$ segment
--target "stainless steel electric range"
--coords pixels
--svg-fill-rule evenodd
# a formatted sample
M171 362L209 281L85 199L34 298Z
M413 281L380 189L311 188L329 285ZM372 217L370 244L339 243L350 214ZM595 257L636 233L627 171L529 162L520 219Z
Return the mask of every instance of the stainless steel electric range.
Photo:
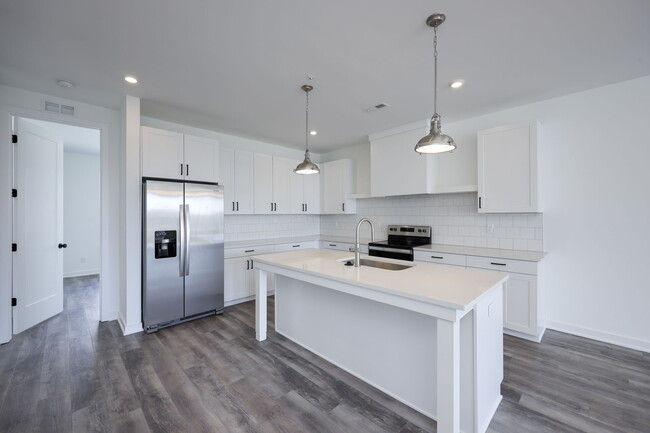
M419 246L426 245L431 243L431 226L410 226L388 225L388 237L386 241L370 242L368 246L370 256L374 256L397 259L412 261L414 256L413 248Z

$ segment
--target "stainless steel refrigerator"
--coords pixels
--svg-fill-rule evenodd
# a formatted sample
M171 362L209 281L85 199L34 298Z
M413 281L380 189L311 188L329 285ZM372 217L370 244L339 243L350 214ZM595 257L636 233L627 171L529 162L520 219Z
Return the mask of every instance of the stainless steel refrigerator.
M146 332L153 332L164 327L213 314L222 313L224 305L224 206L223 187L216 184L145 179L143 183L143 299L143 324Z

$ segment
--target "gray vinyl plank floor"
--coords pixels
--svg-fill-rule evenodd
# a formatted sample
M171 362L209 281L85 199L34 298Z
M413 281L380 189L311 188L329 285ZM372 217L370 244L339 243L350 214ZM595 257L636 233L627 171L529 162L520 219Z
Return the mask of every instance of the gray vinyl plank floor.
M0 432L228 432L272 433L317 432L419 433L436 431L436 423L274 332L270 321L268 341L258 343L254 338L254 302L228 307L223 315L210 317L147 334L122 335L116 322L98 323L98 276L66 278L64 312L14 337L10 343L0 346ZM504 336L505 377L502 386L503 400L489 428L489 433L600 432L650 432L650 354L639 352L548 330L541 344ZM269 317L273 317L273 305L270 301Z

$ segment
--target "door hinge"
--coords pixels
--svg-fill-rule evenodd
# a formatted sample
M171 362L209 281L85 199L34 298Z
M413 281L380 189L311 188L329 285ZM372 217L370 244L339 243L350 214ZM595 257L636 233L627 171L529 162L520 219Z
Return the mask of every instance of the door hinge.
M18 193L17 194L17 189L12 189L12 197L15 198L16 198Z
M16 252L17 250L17 245L16 243L12 243L12 252Z
M14 144L18 142L18 136L15 134L13 134L12 137L12 143L14 143Z
M17 306L17 298L12 298L11 301L11 306L13 307Z

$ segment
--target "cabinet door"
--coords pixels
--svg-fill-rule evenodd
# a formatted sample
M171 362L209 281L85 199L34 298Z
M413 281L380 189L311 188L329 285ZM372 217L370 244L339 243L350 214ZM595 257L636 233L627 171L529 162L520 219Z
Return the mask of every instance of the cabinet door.
M142 176L172 179L183 179L185 171L183 164L183 134L149 127L142 127L141 131L142 167Z
M477 136L478 164L478 194L479 198L478 211L482 213L538 212L537 145L537 126L536 121L524 124L510 125L479 131Z
M303 179L304 194L303 198L305 205L305 213L312 214L319 214L321 209L320 210L321 199L320 201L321 191L321 184L322 174L317 174L313 175L300 175Z
M294 174L291 160L286 158L273 156L273 191L274 213L281 214L286 214L291 213L290 204L290 193L289 189L290 181L290 176Z
M509 278L506 282L504 294L504 327L513 330L533 335L537 335L538 320L537 315L537 277L529 275L509 273Z
M322 193L323 191L321 213L326 214L343 214L356 213L356 200L347 200L347 195L353 191L355 181L352 166L352 161L348 159L343 159L324 163L321 170L322 182Z
M254 189L253 152L236 150L234 158L235 162L234 166L235 188L235 192L234 196L236 205L235 212L242 214L252 214L254 211L253 201L254 197Z
M235 193L235 177L234 173L235 165L235 153L234 149L228 148L220 148L220 184L224 186L224 214L232 214L236 212Z
M293 169L301 162L296 160L290 160L291 171L289 177L289 194L290 206L289 213L296 214L301 214L305 213L304 190L304 184L306 179L311 177L314 175L302 175L294 173Z
M270 155L255 153L254 158L254 210L255 214L269 214L274 213L273 198L273 157Z
M219 182L219 142L210 139L185 135L184 140L184 146L185 180L212 182Z
M344 199L343 195L344 187L344 171L342 161L333 161L322 164L321 176L323 174L323 191L322 210L324 214L340 214L344 213Z
M233 301L242 298L250 296L251 289L250 276L250 259L246 257L224 259L224 298L225 302Z

